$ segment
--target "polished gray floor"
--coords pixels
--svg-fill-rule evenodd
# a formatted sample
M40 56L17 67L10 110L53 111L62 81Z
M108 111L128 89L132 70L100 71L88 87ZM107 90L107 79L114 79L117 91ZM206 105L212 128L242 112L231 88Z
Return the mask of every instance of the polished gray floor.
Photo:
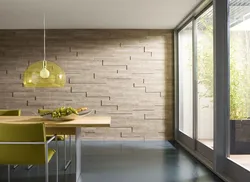
M187 153L181 149L176 149L168 142L158 142L154 141L150 142L82 142L82 182L223 182L215 176L201 164L194 159ZM31 170L27 171L23 165L14 170L11 171L11 182L44 182L44 166L34 166ZM60 163L59 182L71 182L75 181L74 176L74 161L66 172L62 171L63 166L63 148L61 143L60 145L59 155ZM7 166L0 166L0 182L7 182ZM55 181L55 160L53 159L50 164L50 181Z

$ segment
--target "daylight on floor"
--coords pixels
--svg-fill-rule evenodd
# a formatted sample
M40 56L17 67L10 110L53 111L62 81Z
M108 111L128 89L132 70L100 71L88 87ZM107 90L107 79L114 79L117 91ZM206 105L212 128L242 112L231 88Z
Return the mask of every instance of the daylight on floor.
M250 0L70 0L0 0L0 159L0 182L170 182L250 182L250 89L248 85L250 81Z

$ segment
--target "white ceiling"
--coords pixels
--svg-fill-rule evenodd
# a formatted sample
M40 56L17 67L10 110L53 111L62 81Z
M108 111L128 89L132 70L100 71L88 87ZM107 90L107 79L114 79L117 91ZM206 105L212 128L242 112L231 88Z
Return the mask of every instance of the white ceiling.
M0 0L0 29L38 29L43 28L43 14L45 11L47 28L54 29L135 29L173 29L201 0Z

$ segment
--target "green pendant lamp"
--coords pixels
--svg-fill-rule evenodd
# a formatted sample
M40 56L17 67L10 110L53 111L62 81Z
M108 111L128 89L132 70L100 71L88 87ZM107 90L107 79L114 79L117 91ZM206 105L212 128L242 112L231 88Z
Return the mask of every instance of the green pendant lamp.
M56 64L52 62L48 61L46 61L46 43L45 24L45 14L44 16L44 59L43 61L39 61L32 64L25 70L23 80L24 87L64 87L66 79L65 72Z

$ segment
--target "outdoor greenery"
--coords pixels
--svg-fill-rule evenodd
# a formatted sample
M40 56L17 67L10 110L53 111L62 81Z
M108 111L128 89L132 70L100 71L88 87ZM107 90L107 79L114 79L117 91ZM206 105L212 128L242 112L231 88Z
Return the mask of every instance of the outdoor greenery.
M238 40L238 36L231 36L231 44L230 51L231 49L230 60L230 119L244 119L248 117L248 106L249 98L248 94L250 90L248 88L250 81L246 75L249 75L248 62L250 62L250 59L247 59L249 54L247 50L243 50L240 54L238 48L242 49L242 44L243 42ZM198 20L199 24L198 29L198 34L202 35L198 37L198 45L197 49L198 57L198 68L198 84L201 84L205 89L199 92L199 97L207 97L213 99L213 78L214 80L213 73L213 26L212 19L207 19L203 17ZM247 38L242 35L241 37L242 39ZM249 39L245 40L249 42ZM241 46L238 45L241 44Z

